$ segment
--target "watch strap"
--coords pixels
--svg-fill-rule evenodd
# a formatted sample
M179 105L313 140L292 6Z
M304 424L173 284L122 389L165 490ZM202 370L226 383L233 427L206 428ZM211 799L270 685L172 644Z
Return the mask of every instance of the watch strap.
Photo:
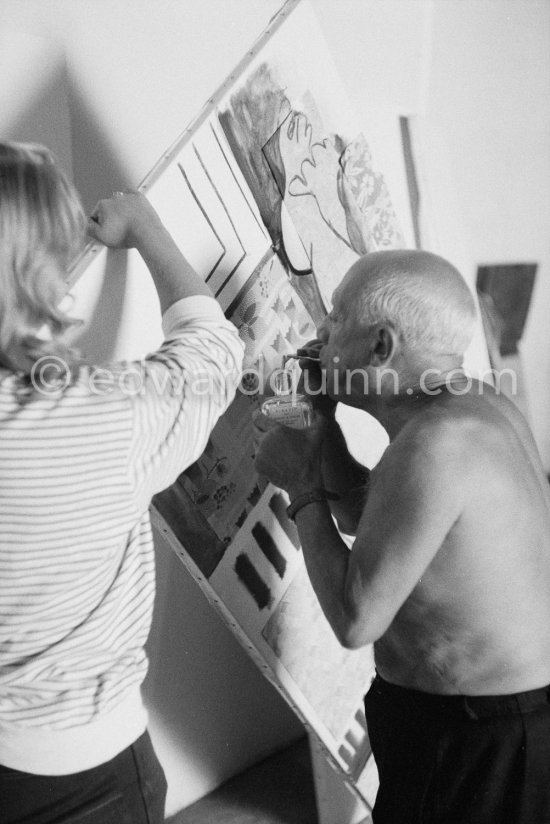
M314 489L296 496L290 503L286 510L288 518L294 521L297 513L303 508L309 504L319 502L331 500L338 500L340 496L321 488Z

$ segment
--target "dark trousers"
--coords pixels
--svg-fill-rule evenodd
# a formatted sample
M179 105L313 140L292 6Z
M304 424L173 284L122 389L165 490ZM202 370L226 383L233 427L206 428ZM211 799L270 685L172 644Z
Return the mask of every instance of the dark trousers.
M389 684L377 675L365 699L366 715L369 735L380 778L380 785L373 813L374 824L550 824L550 687L513 695L468 697L434 695Z
M151 743L149 735L145 733L131 746L107 763L85 771L65 776L44 776L27 773L0 766L0 824L161 824L164 820L164 805L166 793L166 780Z

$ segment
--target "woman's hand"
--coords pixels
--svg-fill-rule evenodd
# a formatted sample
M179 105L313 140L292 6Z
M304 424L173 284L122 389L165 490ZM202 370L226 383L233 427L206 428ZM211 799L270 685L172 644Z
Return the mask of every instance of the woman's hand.
M136 248L150 271L159 297L162 314L174 303L183 298L198 295L213 297L209 287L189 263L164 226L158 214L144 195L138 192L117 193L111 197L98 202L88 222L88 231L91 237L112 248Z
M101 200L97 203L88 221L88 234L94 239L111 248L140 248L141 244L154 242L157 237L165 239L166 231L156 211L144 195L138 192L116 192L109 198Z

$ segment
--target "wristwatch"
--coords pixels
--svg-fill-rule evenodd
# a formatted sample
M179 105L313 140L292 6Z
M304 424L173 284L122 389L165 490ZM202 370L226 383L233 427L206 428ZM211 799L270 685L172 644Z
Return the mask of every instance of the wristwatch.
M324 489L318 488L296 496L290 503L286 510L288 518L294 521L297 513L306 506L312 503L330 500L338 500L340 496Z

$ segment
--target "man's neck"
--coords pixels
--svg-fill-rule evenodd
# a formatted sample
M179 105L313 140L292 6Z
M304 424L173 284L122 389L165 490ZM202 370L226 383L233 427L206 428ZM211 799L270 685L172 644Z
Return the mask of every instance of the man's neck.
M456 394L461 394L467 385L468 379L461 366L455 362L452 367L445 370L432 367L424 370L411 379L402 380L397 392L379 395L374 399L369 399L368 412L375 417L388 433L390 441L394 440L404 426L414 417L443 394L456 390Z

